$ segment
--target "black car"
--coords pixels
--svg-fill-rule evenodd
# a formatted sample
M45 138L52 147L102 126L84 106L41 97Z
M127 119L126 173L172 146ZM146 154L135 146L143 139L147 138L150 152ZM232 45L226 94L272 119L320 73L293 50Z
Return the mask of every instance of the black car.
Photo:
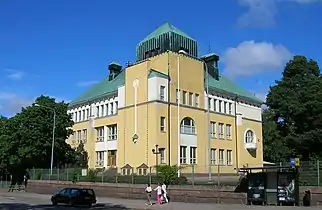
M93 189L71 188L64 188L64 189L52 196L51 200L53 205L62 204L68 204L69 206L80 205L86 205L90 207L94 204L96 203L96 197L95 193Z

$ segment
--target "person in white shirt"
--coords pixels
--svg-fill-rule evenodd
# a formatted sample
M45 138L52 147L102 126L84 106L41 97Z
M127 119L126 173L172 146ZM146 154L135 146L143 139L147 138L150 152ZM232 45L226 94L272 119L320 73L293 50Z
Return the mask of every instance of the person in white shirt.
M168 203L167 191L166 187L167 188L166 184L164 182L161 187L163 194L163 198L166 203Z
M148 199L148 203L146 204L151 205L152 205L151 198L152 189L150 185L151 184L148 184L145 190L147 194Z
M158 186L153 190L156 191L157 195L157 200L159 204L162 204L161 200L162 194L162 189L159 183L158 182Z

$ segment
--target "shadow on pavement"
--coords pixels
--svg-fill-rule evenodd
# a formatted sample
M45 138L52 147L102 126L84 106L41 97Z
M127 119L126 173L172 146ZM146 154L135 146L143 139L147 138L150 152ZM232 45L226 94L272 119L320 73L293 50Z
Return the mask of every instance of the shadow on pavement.
M133 208L128 208L122 205L106 204L98 204L94 205L91 208L87 207L78 206L72 207L61 205L55 206L48 204L40 204L32 205L21 203L0 203L0 210L6 210L10 209L19 210L53 210L76 209L91 209L98 210L103 209L120 210L131 209Z

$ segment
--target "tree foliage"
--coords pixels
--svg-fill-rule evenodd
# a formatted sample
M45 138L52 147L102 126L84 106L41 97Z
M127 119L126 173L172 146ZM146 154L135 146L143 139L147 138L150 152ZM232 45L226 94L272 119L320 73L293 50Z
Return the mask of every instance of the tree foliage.
M265 102L269 109L263 113L263 122L264 150L266 158L270 161L287 160L291 156L299 156L304 160L308 160L315 156L322 157L322 150L320 150L322 143L322 80L319 67L316 61L307 59L303 56L295 56L287 63L283 72L281 80L276 81L274 86L271 86Z
M71 127L73 126L73 122L67 112L68 104L61 102L57 103L54 98L43 96L36 98L35 103L25 108L22 108L21 112L10 118L0 118L0 166L7 169L9 171L20 169L34 168L49 168L51 160L51 153L53 134L53 122L54 109L56 114L55 138L54 145L54 167L62 167L68 164L74 164L77 160L77 152L68 145L65 141L72 132Z

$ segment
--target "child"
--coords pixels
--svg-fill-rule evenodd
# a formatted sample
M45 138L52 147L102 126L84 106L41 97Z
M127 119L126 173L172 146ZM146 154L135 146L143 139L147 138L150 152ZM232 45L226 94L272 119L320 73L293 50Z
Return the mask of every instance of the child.
M147 204L151 206L152 204L151 199L151 195L152 189L150 185L151 184L148 184L145 190L147 194L148 199L148 203Z
M160 205L162 204L162 199L161 201L162 193L162 189L159 183L158 182L158 186L153 190L156 191L157 195L157 200Z

